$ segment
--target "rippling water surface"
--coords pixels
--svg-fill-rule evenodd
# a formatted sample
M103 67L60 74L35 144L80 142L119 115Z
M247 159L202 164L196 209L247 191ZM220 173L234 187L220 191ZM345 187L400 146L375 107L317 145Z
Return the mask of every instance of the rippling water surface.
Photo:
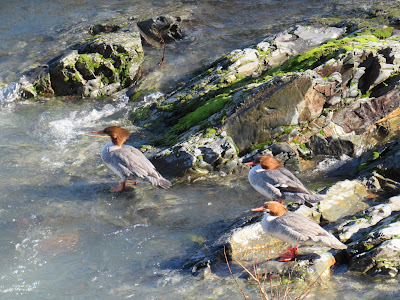
M196 277L179 270L175 258L186 255L187 251L214 234L220 221L231 218L263 202L248 184L245 171L237 176L215 177L193 183L181 182L166 191L143 186L118 194L110 194L109 187L119 181L101 162L99 152L107 139L87 135L90 131L102 129L111 123L137 130L125 117L134 107L124 96L100 101L71 101L62 103L55 99L45 103L15 102L0 109L0 299L239 299L243 296L230 277L212 274ZM280 29L315 16L335 14L355 3L342 1L184 1L109 1L98 0L62 1L24 0L18 1L2 0L0 14L0 87L13 84L25 70L60 53L69 45L85 37L88 26L98 21L121 16L148 17L168 13L185 16L189 19L187 37L182 41L167 47L167 63L158 75L159 80L167 83L233 49L251 44ZM347 278L340 272L327 286L316 287L312 298L338 299L375 298L377 294L389 297L400 297L395 282L365 282L355 278ZM138 131L131 142L138 146L146 137L146 132ZM257 287L242 282L245 292L256 297Z

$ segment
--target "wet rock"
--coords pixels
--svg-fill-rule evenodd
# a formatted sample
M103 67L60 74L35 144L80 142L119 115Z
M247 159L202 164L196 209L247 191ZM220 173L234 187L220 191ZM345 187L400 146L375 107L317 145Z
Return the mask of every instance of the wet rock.
M301 278L307 281L314 281L318 279L329 279L331 271L330 269L336 262L334 257L330 252L326 252L327 248L322 248L318 249L314 247L310 253L307 249L303 254L299 254L297 261L284 262L280 262L276 260L271 260L267 262L262 262L254 260L251 264L245 264L244 266L250 270L254 270L254 274L258 274L259 278L267 278L275 276L290 278ZM247 272L243 272L242 278L249 278L250 276Z
M110 96L114 94L120 89L121 85L121 83L120 82L117 82L107 85L99 90L100 95L106 96Z
M397 134L394 133L397 139L389 143L387 143L383 146L373 151L368 151L361 157L360 162L361 174L367 174L375 170L379 172L375 172L375 176L378 183L382 188L390 193L395 194L399 187L400 175L400 165L399 161L400 153L400 141L397 137ZM390 119L388 121L391 126Z
M100 54L88 54L85 58L85 59L78 60L75 65L78 72L82 75L85 80L91 80L96 78L96 74L95 73L96 71L94 66L99 66L103 62L102 58Z
M237 155L236 149L231 137L227 136L224 134L217 134L213 131L206 132L197 134L184 142L175 145L169 149L157 154L151 159L155 166L161 170L166 169L169 175L166 176L180 176L184 175L186 171L190 170L194 171L198 170L201 173L222 168L227 172L233 171L238 165L236 161Z
M169 119L169 127L177 123L186 115L193 112L193 107L200 109L199 104L203 104L201 109L209 111L204 120L222 131L227 130L228 134L232 136L240 151L255 144L266 141L271 137L276 139L276 132L275 128L283 126L294 126L318 116L322 112L326 97L314 89L310 89L313 75L307 74L300 76L293 75L277 77L267 82L251 83L247 86L250 77L256 78L271 67L268 63L276 51L272 51L286 47L288 51L293 48L283 44L293 42L303 44L297 48L301 51L330 37L336 37L340 29L319 29L297 26L288 33L276 36L260 43L255 47L235 50L213 63L201 74L197 76L172 93L161 103L161 107L173 105L167 116L161 116L160 119ZM216 91L223 91L225 87L232 90L230 97L214 95ZM218 98L220 103L226 103L221 108L211 111L209 102L215 103ZM321 36L311 38L314 31L320 32ZM293 51L285 57L290 57L298 53ZM237 140L240 136L244 137L245 141ZM326 35L321 33L326 31L332 32ZM257 125L258 119L262 119L261 124ZM247 116L246 110L251 109ZM303 36L299 39L296 34ZM174 112L171 119L171 110ZM264 133L255 133L256 130ZM266 104L271 102L271 107ZM253 129L256 125L259 129Z
M154 166L161 172L163 176L168 177L180 177L184 175L186 171L194 167L196 161L196 157L187 150L185 146L178 147L177 145L172 151L169 149L163 151L157 154L150 159Z
M233 220L221 223L216 225L216 228L220 229L219 233L217 233L216 238L210 241L206 241L202 247L196 251L191 250L190 257L185 260L183 268L185 269L189 269L194 273L199 272L202 268L211 266L225 260L225 253L230 261L233 254L230 247L230 242L232 235L242 228L255 224L261 219L262 215L251 213L245 213ZM253 235L257 237L257 233Z
M37 96L38 94L49 97L54 95L54 91L51 86L50 76L47 65L43 65L33 69L29 71L23 76L19 82L21 86L21 94L22 98L32 98Z
M355 215L352 220L346 221L338 226L337 229L339 233L339 239L343 242L354 241L358 240L364 236L370 229L372 227L382 220L388 217L395 211L400 211L400 196L396 196L389 199L389 203L385 204L380 204L369 208ZM390 232L390 229L387 229L388 233ZM380 234L384 234L381 231ZM386 236L388 234L385 232Z
M121 60L121 55L127 55L131 58L135 58L143 53L139 32L135 24L130 24L115 32L111 33L94 37L81 45L78 48L80 54L85 53L97 53L101 55L105 58L109 58L114 59L118 62L122 61Z
M107 23L105 24L96 24L91 26L89 30L90 34L95 35L97 35L103 33L107 33L114 32L118 31L121 27L121 25L117 24L111 24Z
M243 273L241 277L249 277L248 273L244 271L243 266L253 271L256 267L256 272L261 276L268 274L273 274L281 276L292 276L306 278L314 280L319 276L322 278L329 277L330 273L330 268L335 262L333 255L329 252L327 247L300 247L297 261L281 262L278 261L280 254L289 247L289 245L277 239L267 236L263 230L259 221L263 215L252 214L245 215L232 222L227 228L223 229L221 235L213 241L209 242L193 255L185 266L185 268L190 268L194 273L198 273L201 269L206 268L212 271L217 264L226 264L225 260L228 259L229 263L235 270Z
M351 265L350 270L356 272L367 273L374 275L387 275L391 277L396 276L400 268L400 260L399 256L400 250L400 239L391 239L384 242L376 248L367 252L358 255L353 258L354 263Z
M131 85L137 77L143 58L143 52L139 32L135 24L129 24L125 27L113 30L106 34L101 35L97 35L80 45L74 50L69 51L62 55L51 60L48 64L48 69L38 73L38 68L32 71L31 80L29 80L33 87L30 91L29 97L40 95L78 95L94 97L108 95L112 94L124 87ZM99 79L103 83L99 86L97 82Z
M355 242L352 247L360 252L371 249L385 241L398 237L399 233L400 226L400 222L396 221L399 214L397 213L392 216L385 219L380 223L376 226L371 227L367 230L363 230L365 235ZM366 235L365 233L369 231Z
M79 58L78 50L74 50L69 52L68 52L50 64L49 67L50 76L51 76L52 87L56 95L80 95L83 93L83 89L86 82L75 66Z
M260 222L252 224L233 232L229 242L233 260L246 261L250 262L255 261L259 262L276 258L282 252L288 248L287 244L275 238L268 237L263 230Z
M345 216L353 215L358 212L366 208L366 204L362 201L368 197L368 192L367 188L358 181L345 180L337 183L330 188L328 190L324 196L324 200L320 201L320 211L323 218L331 222L334 222Z
M305 50L311 49L317 45L321 44L326 41L332 39L336 39L340 37L344 34L344 30L342 28L334 27L320 27L302 26L298 25L300 26L296 26L293 32L297 37L303 41L302 44L305 44L305 49L300 48L297 52L302 52Z
M183 38L183 33L181 27L181 21L182 21L180 17L166 16L160 16L156 18L152 18L142 21L138 22L137 24L145 41L152 45L159 45L163 43L163 42L167 43L172 42L179 40Z
M365 252L357 255L353 258L353 262L354 261L349 270L354 272L358 272L365 273L372 269L374 267L375 263L372 257L373 255L372 251L370 252Z
M99 96L99 90L104 86L102 82L100 77L90 80L87 81L84 88L84 95L87 95L92 98L95 98Z

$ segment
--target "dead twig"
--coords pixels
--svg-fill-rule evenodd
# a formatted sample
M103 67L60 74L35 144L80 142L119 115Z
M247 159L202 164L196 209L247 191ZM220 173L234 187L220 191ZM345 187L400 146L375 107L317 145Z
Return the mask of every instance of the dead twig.
M318 276L312 283L312 284L307 287L295 300L301 300L305 298L310 292L311 288L314 287L314 286L321 277L322 275L330 266L328 266L325 270L321 272Z
M239 289L242 293L245 299L248 299L244 292L240 286L237 280L234 276L231 270L228 259L226 254L226 250L224 245L224 254L227 265L231 276L234 280L235 284L237 285Z
M272 277L272 274L266 275L268 274L267 269L261 279L257 267L257 263L253 256L253 272L252 272L238 260L234 259L235 263L237 263L257 284L262 299L269 300L275 299L280 300L286 300L290 299L299 300L303 300L307 297L311 290L315 285L322 275L326 270L326 269L318 275L318 277L301 292L300 295L294 298L291 298L291 280L293 276L295 269L294 267L288 275L286 284L283 284L283 280L281 276L280 276L279 284L278 282L275 288ZM224 247L224 253L226 261L230 274L239 288L243 295L245 299L248 299L243 290L234 276L230 267L226 253ZM267 293L264 286L267 281L269 281L269 289L270 297Z
M235 258L235 262L239 264L256 282L261 293L264 297L267 300L269 300L268 296L263 287L260 281L256 276L256 274L252 274L244 265L237 260Z

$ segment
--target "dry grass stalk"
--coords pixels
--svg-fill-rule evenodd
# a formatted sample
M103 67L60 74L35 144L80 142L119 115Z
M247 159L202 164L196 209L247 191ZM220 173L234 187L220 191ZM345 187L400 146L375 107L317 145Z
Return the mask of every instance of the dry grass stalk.
M231 276L241 292L242 292L243 295L246 300L248 299L244 292L240 286L237 280L234 276L231 270L228 259L226 254L226 250L224 245L224 254L228 268Z
M289 273L287 282L284 284L281 276L278 285L274 285L272 275L267 273L268 266L268 262L266 267L266 271L263 276L260 276L255 259L253 259L253 272L252 272L238 260L234 259L235 262L255 281L260 292L262 299L269 300L277 299L278 300L287 300L292 299L297 300L301 300L305 299L310 292L312 288L320 278L323 272L309 285L304 289L298 297L292 298L291 295L290 283L293 275L294 269ZM243 290L240 286L238 281L234 276L230 267L224 246L224 253L226 262L231 276L240 290L245 300L249 299ZM265 287L267 282L269 290L269 296Z

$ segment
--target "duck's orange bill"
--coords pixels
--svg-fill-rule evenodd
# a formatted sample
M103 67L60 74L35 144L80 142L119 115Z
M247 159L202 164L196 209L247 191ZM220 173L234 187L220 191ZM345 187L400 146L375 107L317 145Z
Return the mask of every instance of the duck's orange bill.
M262 207L255 208L250 211L264 211L265 210L264 206L260 206Z
M254 162L246 162L248 163L244 163L244 165L254 165Z

